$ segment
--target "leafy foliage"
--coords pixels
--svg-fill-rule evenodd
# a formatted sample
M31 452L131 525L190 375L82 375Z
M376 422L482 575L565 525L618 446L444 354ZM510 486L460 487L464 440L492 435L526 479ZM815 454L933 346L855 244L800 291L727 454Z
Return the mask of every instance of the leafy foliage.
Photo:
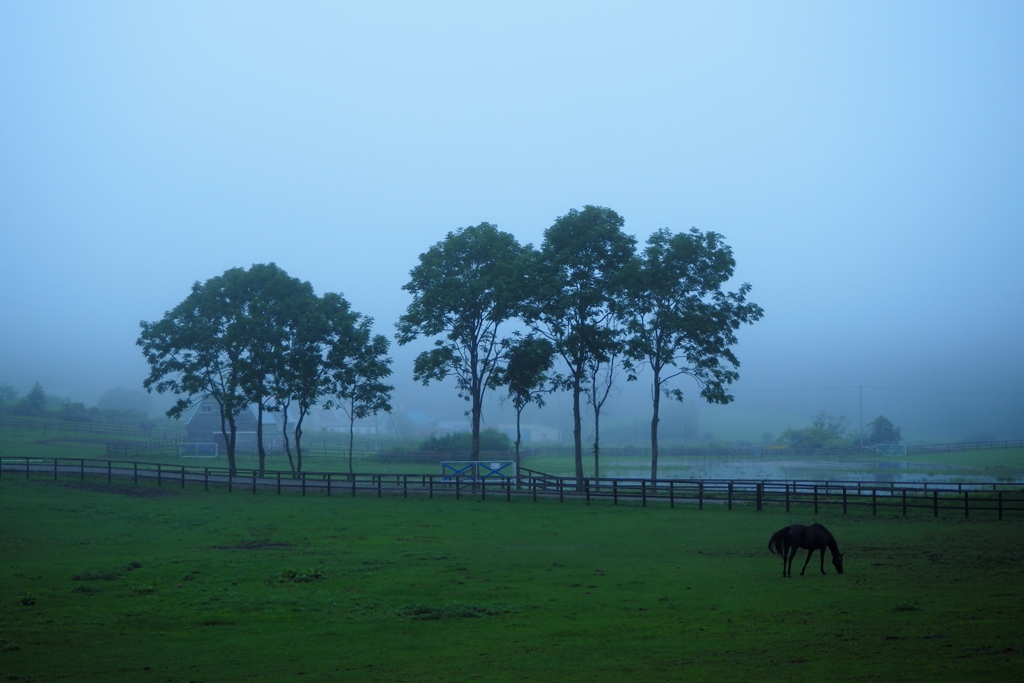
M302 419L325 394L338 393L337 386L351 377L352 358L362 353L366 327L341 295L329 293L318 299L310 284L291 277L274 264L254 264L249 270L234 268L201 284L195 283L189 296L157 322L140 322L142 331L137 341L151 369L143 385L147 390L175 394L178 399L167 415L177 418L196 403L210 397L219 405L222 430L227 437L227 455L230 472L235 472L236 417L251 404L257 406L260 471L264 469L262 418L264 411L286 410L293 403L300 409L294 432L299 461L292 469L301 469ZM386 365L391 361L382 357L378 361ZM287 412L283 421L287 429Z
M850 442L846 437L847 430L845 417L835 417L823 410L812 419L812 426L801 429L789 428L780 435L776 442L795 448L832 448L849 446Z
M587 381L588 364L596 360L607 360L616 341L616 331L609 323L613 316L614 303L624 289L623 275L633 255L635 239L622 231L623 219L611 209L587 205L582 211L573 210L558 219L546 230L540 251L534 253L533 266L528 275L530 297L523 315L536 333L547 339L566 366L567 374L560 383L562 388L571 391L573 398L574 439L577 483L582 486L583 477L581 412L580 399Z
M902 438L901 429L893 424L888 418L880 415L868 424L871 431L868 440L870 444L893 444L902 442Z
M480 449L479 438L483 399L502 363L504 348L498 335L499 327L518 313L523 295L522 263L524 250L511 234L500 231L489 222L453 231L420 256L420 263L410 272L410 281L402 287L413 295L413 300L397 325L399 344L408 344L420 336L437 337L433 348L418 355L414 364L414 378L426 384L453 375L460 396L469 402L473 440L470 457L477 459Z
M628 366L633 372L645 364L653 373L651 434L652 454L652 477L657 478L658 434L661 395L682 402L684 393L678 388L668 389L668 382L681 375L692 377L700 388L700 396L710 403L726 404L734 400L726 388L738 378L739 361L731 349L737 343L736 330L743 324L750 324L763 317L763 309L745 300L751 285L743 284L736 293L721 290L733 275L735 261L721 234L693 229L688 232L675 234L664 228L652 234L642 255L634 262L622 308L630 336L627 344Z

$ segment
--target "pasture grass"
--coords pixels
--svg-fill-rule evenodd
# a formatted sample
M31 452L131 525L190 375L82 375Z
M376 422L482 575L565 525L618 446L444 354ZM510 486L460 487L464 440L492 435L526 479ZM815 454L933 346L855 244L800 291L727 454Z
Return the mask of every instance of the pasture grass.
M812 521L811 510L795 511L625 505L555 501L299 496L133 487L122 483L41 481L5 476L0 482L0 681L171 681L384 680L747 681L784 675L788 680L1017 680L1023 665L1024 518L914 516L910 518L823 514L816 517L835 533L846 556L846 574L818 574L816 555L803 578L781 579L781 561L765 549L769 535L789 523Z

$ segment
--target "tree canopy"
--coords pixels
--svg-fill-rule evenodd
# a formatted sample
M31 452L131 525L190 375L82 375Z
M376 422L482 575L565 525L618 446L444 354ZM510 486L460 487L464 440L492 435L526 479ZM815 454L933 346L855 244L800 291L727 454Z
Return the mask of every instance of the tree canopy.
M622 276L633 255L635 239L622 231L623 219L612 209L587 205L582 211L574 210L559 218L545 231L543 243L533 258L533 266L528 276L530 282L528 306L524 310L526 319L536 333L550 341L568 371L561 385L571 392L573 404L573 427L577 486L583 486L581 399L587 380L588 364L597 359L606 361L615 342L616 331L609 324L616 300L624 290L625 282Z
M484 394L502 365L504 349L499 332L500 326L517 315L524 293L522 271L524 250L513 236L486 222L451 232L419 257L421 262L410 272L410 281L402 287L413 295L413 300L397 324L398 344L408 344L420 336L437 337L433 348L417 355L414 365L414 378L425 384L454 375L460 396L469 401L472 430L471 460L479 459L480 448L479 437Z
M889 418L880 415L868 424L871 431L868 440L870 444L895 444L902 443L902 436L901 429L894 424Z
M723 237L716 232L702 232L694 228L687 232L674 234L665 228L651 235L643 252L633 263L620 306L629 334L627 350L632 371L644 365L652 372L652 411L650 434L652 452L651 477L657 479L660 400L662 395L680 401L684 398L682 389L669 389L669 382L682 374L691 377L700 386L700 396L710 403L726 404L734 400L726 388L738 378L739 361L731 348L737 343L736 330L743 324L750 324L763 317L763 309L745 299L751 287L745 283L735 292L721 291L733 275L735 260Z
M251 405L257 405L260 470L264 467L262 412L285 409L294 401L301 411L295 432L296 446L300 449L301 419L333 386L329 381L345 370L350 359L359 350L353 348L359 317L338 293L316 297L310 284L291 277L273 263L253 265L250 269L234 268L203 283L195 282L189 295L157 322L140 322L141 333L137 341L151 369L143 384L148 391L175 394L177 401L167 412L169 417L179 418L199 401L211 398L218 404L230 471L235 472L236 417Z

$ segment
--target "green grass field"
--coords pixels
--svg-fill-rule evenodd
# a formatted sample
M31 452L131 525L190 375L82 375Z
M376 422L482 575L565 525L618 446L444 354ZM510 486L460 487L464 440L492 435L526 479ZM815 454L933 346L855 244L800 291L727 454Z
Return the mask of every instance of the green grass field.
M0 681L276 681L289 679L374 681L531 680L616 681L882 680L905 681L1018 680L1024 665L1024 518L890 517L820 515L846 554L846 574L818 574L816 557L803 577L781 579L781 561L765 549L770 533L790 523L812 521L811 510L797 511L651 506L491 500L301 496L162 489L96 482L26 480L4 475L0 490Z

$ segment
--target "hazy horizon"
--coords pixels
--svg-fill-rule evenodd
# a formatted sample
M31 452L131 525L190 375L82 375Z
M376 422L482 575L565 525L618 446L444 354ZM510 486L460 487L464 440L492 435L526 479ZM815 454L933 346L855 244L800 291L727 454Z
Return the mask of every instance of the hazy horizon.
M998 439L1024 439L1024 322L1019 260L1024 250L1024 93L1024 5L1012 3L867 2L848 7L816 3L544 3L400 2L356 7L331 3L116 3L22 2L0 5L0 226L0 380L25 394L37 380L49 394L92 405L109 388L139 389L148 369L136 345L140 320L155 321L187 295L191 286L238 266L274 262L321 293L340 292L389 339L410 298L401 288L421 253L454 229L487 221L535 246L556 217L590 203L615 209L641 245L654 230L712 230L724 235L738 262L732 289L747 281L766 316L739 333L740 378L730 406L703 405L693 382L679 382L700 426L719 440L752 440L807 424L821 410L844 417L853 432L880 414L893 419L909 442L955 440L983 433ZM412 357L426 346L393 347L396 407L436 406L446 420L462 410L452 382L424 388L412 383ZM647 427L650 389L645 383L622 384L602 423ZM530 407L523 419L571 427L562 400L539 413ZM483 415L488 424L511 419L495 397Z

